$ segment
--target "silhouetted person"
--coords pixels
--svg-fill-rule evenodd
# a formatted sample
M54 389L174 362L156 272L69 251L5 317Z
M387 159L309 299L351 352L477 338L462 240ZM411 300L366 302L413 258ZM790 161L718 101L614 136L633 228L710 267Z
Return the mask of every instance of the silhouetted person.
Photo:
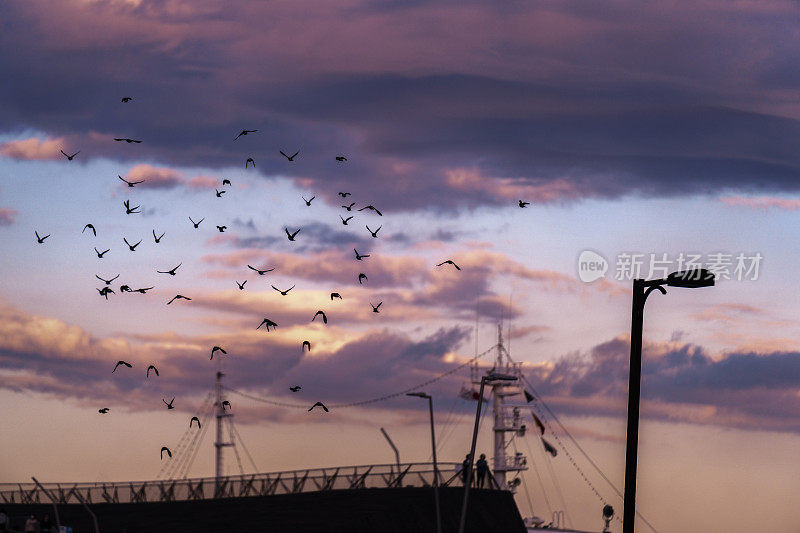
M24 532L27 533L38 533L38 529L39 523L35 515L31 514L29 518L25 521Z
M45 513L41 522L40 527L40 533L57 533L56 527L52 522L48 513Z
M475 465L477 480L476 484L478 488L483 488L485 479L489 469L485 454L481 454L478 461L476 461Z
M461 475L463 484L466 485L468 482L468 478L469 468L471 461L471 454L467 454L464 461L462 462L462 466Z

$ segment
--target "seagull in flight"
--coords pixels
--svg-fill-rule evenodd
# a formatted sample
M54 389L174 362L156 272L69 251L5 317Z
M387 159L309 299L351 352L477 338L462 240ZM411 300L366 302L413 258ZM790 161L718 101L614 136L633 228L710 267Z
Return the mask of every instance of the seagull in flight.
M36 236L39 244L43 244L45 239L52 235L49 234L43 237L41 237L38 233L38 231L35 231Z
M301 196L301 197L305 202L307 206L311 206L311 202L315 199L315 196L312 196L312 198L307 200L305 197Z
M143 141L127 138L114 138L115 141L119 142L124 141L128 143L140 143Z
M354 216L350 216L347 218L346 219L340 215L340 219L342 220L343 225L348 225L348 221L352 219L353 217Z
M347 158L344 156L336 156L335 159L340 162L347 161Z
M239 283L236 279L235 281L237 285L240 290L244 290L244 286L247 282L247 280L246 280L241 283Z
M300 386L293 386L289 387L289 390L293 392L296 392L302 389L302 387Z
M110 285L112 281L113 281L119 277L121 275L119 274L109 280L107 280L103 278L98 275L95 277L102 281L107 285Z
M267 318L264 318L260 325L256 328L258 329L263 325L265 325L267 331L269 331L270 326L277 328L277 323L274 322Z
M197 416L193 416L190 420L190 429L192 425L192 422L197 422L198 429L200 429L201 426L199 418Z
M259 275L263 275L268 272L270 272L274 270L274 268L269 269L265 270L260 270L248 264L248 268L252 270L257 272Z
M344 205L340 206L348 211L351 211L353 207L355 204L355 202L352 203L346 206Z
M227 179L223 179L222 184L223 186L228 185L230 186L231 185L231 181L230 180L226 178Z
M295 285L284 291L279 289L273 285L272 284L272 288L281 293L281 295L286 296L290 290L291 291L295 286Z
M66 154L63 150L60 150L60 151L67 159L71 161L80 151L73 153L75 154L70 155Z
M127 184L128 187L133 187L138 184L142 183L146 180L133 181L129 181L123 178L119 175L118 174L118 178Z
M83 234L87 228L92 230L92 231L95 237L97 235L96 230L92 223L91 225L91 223L85 225L82 231Z
M299 151L294 154L291 156L289 156L281 150L280 153L282 155L287 158L288 161L293 162L295 157L299 154Z
M291 241L295 241L295 236L302 230L300 229L296 230L294 233L290 233L288 229L289 228L285 228L285 231L290 242Z
M225 194L226 190L220 191L216 189L215 190L216 197L222 197L223 194Z
M102 408L97 411L101 414L105 414L108 413L109 409L109 408L105 407L107 408Z
M132 208L130 206L130 202L131 201L127 200L122 204L126 207L126 214L140 213L136 210L140 208L140 205Z
M227 351L222 348L223 347L218 346L214 346L211 351L211 358L213 361L213 356L216 351L220 351L222 354L226 354L227 356Z
M382 304L384 302L380 302L377 306L371 304L371 301L370 304L374 313L379 313L379 308Z
M318 310L312 319L313 322L319 314L320 316L321 314L324 325L325 324L327 324L327 319L326 315L323 310Z
M250 133L254 133L258 131L259 130L248 130L244 129L233 139L236 140L239 138L239 137L248 135Z
M103 258L104 254L110 251L110 249L106 249L105 251L101 252L95 247L94 249L98 257L99 258Z
M365 226L371 234L373 238L377 238L379 236L377 235L380 230L381 230L382 226L383 225L379 226L375 231L373 231L367 226Z
M154 239L156 244L160 243L161 240L165 234L165 232L163 233L159 236L157 236L154 229L152 231Z
M143 241L141 240L135 244L132 244L127 241L126 238L123 238L124 242L128 245L129 249L133 252L138 245Z
M520 208L524 208L531 204L530 203L522 200L519 200L518 204Z
M329 410L323 403L318 401L308 410L309 412L315 408L315 407L320 406L325 412L329 412Z
M134 292L130 287L130 286L126 284L120 286L120 291L123 292Z
M121 102L126 103L131 101L132 99L132 97L123 97L121 100Z
M147 293L145 292L152 289L155 287L151 287L147 288L140 288L133 291L131 292L138 292L143 294Z
M100 295L105 297L106 300L108 300L108 295L109 293L114 294L116 293L110 287L106 286L101 289L97 289Z
M183 296L184 295L177 294L177 295L173 297L170 301L167 302L167 305L169 305L174 301L177 299L180 299L191 300L191 298Z
M220 233L223 233L227 228L228 227L224 225L222 226L216 226L216 227Z
M160 273L169 274L175 277L177 269L182 265L182 261L181 263L172 269L167 271L157 271L157 273Z
M168 447L164 446L161 449L161 460L163 460L163 453L166 451L170 459L171 457L172 459L172 454Z
M121 365L125 366L129 368L132 368L132 365L123 360L119 360L112 371L113 374L120 365Z
M380 216L382 216L382 214L378 209L371 205L368 205L358 210L358 211L362 211L366 209L369 209L374 211Z
M248 158L246 161L246 168L248 168L248 165L251 164L255 167L255 163L253 158Z
M223 400L222 404L223 408L223 411L227 406L227 408L231 408L231 405L229 401L227 400Z
M356 260L363 260L363 258L370 257L370 255L369 254L365 254L363 255L358 253L356 249L354 247L355 257L356 255Z
M311 349L311 345L310 341L306 340L305 340L302 342L301 351L303 351L307 348L310 353Z
M168 404L162 397L162 403L163 401L169 410L174 409L173 403L175 399L175 397L173 397L173 398Z
M155 371L156 376L159 376L159 373L156 367L152 364L148 366L146 373L146 377L149 378L149 374L151 369Z
M332 302L334 298L342 299L342 296L337 292L333 292L330 294L330 298Z
M438 267L439 267L445 264L449 264L453 265L456 269L460 271L461 269L455 262L449 259L448 259L436 265Z
M358 274L358 278L359 284L363 284L362 279L365 281L368 281L368 277L363 273Z
M191 222L194 226L195 229L198 229L200 224L203 220L204 222L204 218L201 219L197 222L196 222L190 217L188 217Z
M343 198L345 198L351 195L351 193L349 192L341 192L337 193Z

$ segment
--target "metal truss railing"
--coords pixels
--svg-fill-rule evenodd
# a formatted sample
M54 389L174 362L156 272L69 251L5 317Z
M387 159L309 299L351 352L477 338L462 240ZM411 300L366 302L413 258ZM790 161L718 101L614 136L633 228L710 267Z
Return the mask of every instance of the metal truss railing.
M434 475L433 463L407 463L352 466L267 473L209 478L102 483L42 483L43 490L34 483L0 483L0 503L10 504L21 503L52 503L48 491L59 504L79 504L82 499L89 504L181 501L299 493L319 491L412 486L432 486ZM457 486L462 484L461 463L438 463L440 486Z

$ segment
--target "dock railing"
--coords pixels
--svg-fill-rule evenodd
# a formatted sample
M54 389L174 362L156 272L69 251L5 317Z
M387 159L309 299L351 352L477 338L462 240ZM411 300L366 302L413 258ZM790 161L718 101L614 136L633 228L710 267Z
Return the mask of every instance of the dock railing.
M433 463L400 463L398 472L398 464L364 465L227 476L217 479L213 477L142 481L110 482L40 483L57 500L56 504L80 504L82 499L89 504L181 501L300 493L305 492L415 486L419 487L432 486L434 475ZM51 503L50 497L36 483L0 483L0 504L31 503ZM458 486L462 485L461 463L438 462L441 486Z

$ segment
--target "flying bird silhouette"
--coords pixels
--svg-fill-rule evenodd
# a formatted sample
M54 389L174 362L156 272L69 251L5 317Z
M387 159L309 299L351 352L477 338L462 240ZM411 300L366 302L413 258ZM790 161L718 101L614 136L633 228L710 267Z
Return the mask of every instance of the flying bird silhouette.
M196 222L190 217L188 217L195 229L198 229L200 224L203 220L204 222L204 218L203 218Z
M369 254L365 254L363 255L358 253L356 249L355 248L353 249L356 257L356 260L363 260L363 258L370 257L370 255Z
M227 407L227 408L231 408L231 405L229 401L227 400L223 400L222 404L223 410Z
M290 233L288 229L289 228L285 228L285 231L290 242L291 241L295 241L295 237L301 230L301 228L300 228L293 233Z
M162 402L166 405L169 410L174 409L173 402L174 404L175 397L173 397L173 398L168 404L162 397Z
M307 206L311 206L311 202L315 199L315 195L314 197L313 195L311 199L305 199L305 197L301 196L301 197L305 202Z
M138 213L140 212L136 210L140 208L140 206L136 206L132 208L130 206L130 202L131 201L127 200L122 204L126 207L126 214L131 214Z
M216 227L220 233L223 233L227 228L228 227L224 225L222 226L216 226Z
M92 230L92 231L95 237L97 235L95 227L90 223L85 225L82 231L83 234L87 228Z
M263 325L265 326L267 331L269 331L270 326L277 328L277 323L276 323L271 320L267 318L264 318L257 328L258 329Z
M318 310L312 319L313 322L319 314L320 316L321 314L324 325L325 324L327 324L327 319L326 315L323 310Z
M355 202L350 203L352 204L346 205L348 206L342 205L341 207L347 210L347 211L351 211L353 207L355 204Z
M347 158L344 156L336 156L335 159L340 162L347 161Z
M448 259L436 265L438 267L439 267L445 264L449 264L453 265L456 269L460 271L461 269L455 262L449 259Z
M190 420L190 429L192 425L192 422L197 422L198 429L202 428L201 427L200 421L198 417L197 416L193 416Z
M315 407L320 406L325 412L329 412L329 410L323 403L318 401L308 410L309 412L315 408Z
M160 243L161 240L165 234L165 232L160 235L161 236L156 236L155 230L153 229L152 231L154 239L156 244Z
M127 241L126 238L123 238L124 242L128 245L129 249L133 252L138 245L143 241L141 240L135 244L132 244Z
M230 186L231 185L231 181L230 180L226 178L227 179L223 179L222 184L223 186L228 185Z
M350 216L345 219L345 218L340 215L339 215L343 225L348 225L348 221L352 219L353 217L354 216Z
M106 249L105 251L101 252L95 247L94 249L98 257L99 258L103 258L104 254L110 251L110 249Z
M222 348L223 347L218 346L214 346L211 351L211 358L213 361L213 356L216 351L220 351L222 354L226 354L227 356L227 351Z
M221 196L227 192L224 190L220 191L217 189L215 189L216 198L217 197L223 197Z
M375 211L379 216L382 216L382 214L378 209L371 205L368 205L358 210L358 211L362 211L367 209Z
M143 141L127 138L114 138L115 141L120 142L125 141L123 142L132 143L140 143Z
M236 279L235 281L237 285L240 290L244 290L244 286L247 282L247 280L246 280L241 283L239 283Z
M295 392L296 392L302 389L302 387L300 386L290 386L289 389L290 391Z
M121 100L121 102L126 103L131 101L132 99L132 97L123 97Z
M367 226L365 226L368 230L374 239L378 237L377 233L381 230L382 226L383 225L379 226L375 231L373 231Z
M342 296L337 292L332 292L330 295L331 302L334 298L342 299Z
M191 301L191 298L178 294L176 294L171 300L167 302L167 305L169 305L174 301L177 299L183 299Z
M109 409L109 408L105 407L107 408L102 408L98 410L99 413L104 414L108 413Z
M345 198L351 195L351 193L349 192L341 192L337 193L343 198Z
M49 234L43 237L41 237L38 233L38 231L35 231L36 236L39 244L43 244L45 239L52 235Z
M157 273L160 273L169 274L175 277L177 269L182 265L182 261L181 263L172 269L167 271L158 271L157 269Z
M116 293L109 287L104 287L101 289L97 289L99 293L101 296L105 297L106 300L108 300L108 295L109 293L114 294Z
M255 163L253 159L254 158L248 158L246 161L246 168L248 168L248 165L251 164L255 167Z
M133 181L129 181L123 178L119 175L118 174L118 178L127 184L128 187L133 187L137 184L143 183L146 180Z
M143 294L147 293L145 292L152 289L155 287L151 287L147 288L140 288L133 291L134 292L138 292Z
M161 449L161 460L163 460L163 453L166 451L170 459L171 457L172 459L172 454L168 447L164 446Z
M120 291L123 292L134 292L130 287L129 285L121 285L120 287Z
M102 281L107 285L110 285L112 281L113 281L119 277L121 275L119 274L109 280L107 280L103 278L98 275L95 277Z
M301 347L301 351L303 351L307 348L310 353L311 349L311 345L310 341L306 340L305 339L302 343Z
M66 154L63 150L60 150L60 151L67 159L71 161L80 151L73 153L75 154L70 155Z
M294 154L291 156L289 156L281 150L280 153L282 155L287 158L288 161L293 162L295 157L299 154L299 151Z
M245 136L251 133L257 132L259 130L248 130L244 129L233 139L236 140L241 136Z
M368 277L363 273L359 273L358 278L359 284L363 284L362 279L365 281L368 281Z
M119 360L112 371L113 374L120 365L121 365L125 366L129 368L132 368L132 365L123 360Z
M524 208L529 205L530 205L530 202L526 202L522 200L519 200L518 204L520 208Z
M289 293L288 292L292 290L296 285L294 285L288 289L284 291L279 289L273 285L272 284L272 288L281 293L281 295L285 296Z
M258 269L248 264L248 268L252 270L257 272L259 275L263 275L268 272L270 272L274 270L274 268L263 270Z
M371 301L370 304L374 313L379 313L379 308L382 304L382 302L381 302L376 306L371 304Z
M149 378L151 368L154 372L155 371L156 376L159 376L159 373L157 369L154 365L152 365L152 364L148 366L146 373L146 377Z

